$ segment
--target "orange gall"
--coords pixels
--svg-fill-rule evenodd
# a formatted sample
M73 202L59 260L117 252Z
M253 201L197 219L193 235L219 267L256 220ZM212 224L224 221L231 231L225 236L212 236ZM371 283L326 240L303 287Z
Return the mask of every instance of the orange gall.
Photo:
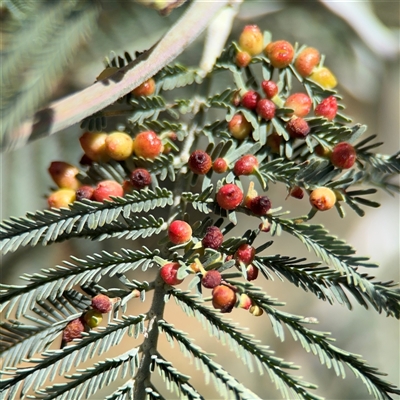
M294 49L292 45L288 42L284 40L280 40L278 41L272 42L267 45L264 51L267 56L270 60L272 66L276 68L284 68L288 66L292 62L294 55Z
M172 243L176 245L185 243L189 241L191 239L192 235L192 229L190 225L186 222L181 220L176 220L172 222L168 228L168 235L169 239Z
M55 161L50 164L48 170L52 179L56 183L58 187L63 188L71 189L75 190L79 188L80 184L76 176L79 172L78 168L68 163L60 161Z
M303 77L308 77L313 71L315 67L319 64L320 60L320 52L316 49L311 47L307 47L299 53L295 60L294 64L295 68L299 74Z
M156 86L154 78L150 78L134 89L133 89L131 93L136 97L153 95L155 92Z
M326 211L334 207L336 200L336 196L334 192L330 189L325 187L314 189L310 194L309 200L311 205L320 211Z
M236 293L231 288L224 285L218 285L213 289L212 294L212 304L215 309L219 309L223 313L227 313L231 312L236 303Z

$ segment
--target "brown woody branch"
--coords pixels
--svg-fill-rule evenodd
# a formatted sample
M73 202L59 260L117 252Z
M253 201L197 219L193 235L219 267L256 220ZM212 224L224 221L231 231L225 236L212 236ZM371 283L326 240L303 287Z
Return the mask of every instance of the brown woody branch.
M152 76L174 59L200 35L213 17L220 9L228 4L229 0L208 1L200 0L194 0L186 12L159 42L132 62L119 70L106 80L102 80L79 92L52 103L47 107L39 111L30 119L24 122L13 134L11 147L15 148L20 147L30 141L40 137L51 135L77 123L89 116L113 103Z

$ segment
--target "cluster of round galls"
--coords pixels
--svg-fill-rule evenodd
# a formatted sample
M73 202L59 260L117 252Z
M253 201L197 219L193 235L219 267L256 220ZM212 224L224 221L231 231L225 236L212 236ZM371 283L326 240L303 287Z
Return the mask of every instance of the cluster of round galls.
M234 307L238 307L248 309L255 315L261 315L262 312L258 307L255 313L251 299L242 292L240 299L237 295L237 288L224 281L223 277L217 269L212 269L206 270L198 260L190 265L190 272L200 274L201 278L201 284L204 288L212 290L212 306L224 313L231 312ZM248 244L242 244L237 249L235 253L226 257L226 260L235 259L238 269L243 263L247 271L246 278L249 281L255 280L258 276L258 268L252 264L255 256L255 248ZM173 220L168 227L168 237L171 242L176 245L180 245L188 243L192 240L192 229L186 221L178 220ZM165 263L160 269L160 277L167 285L174 286L181 284L185 279L179 276L179 270L187 270L186 266L175 261L171 261ZM201 246L203 250L208 249L219 250L223 243L224 237L220 228L216 226L208 226L201 241ZM220 259L224 256L221 254Z
M162 141L154 131L144 131L139 133L133 138L127 133L116 131L108 134L103 132L86 132L81 136L79 140L82 148L89 159L96 162L105 162L111 159L119 161L123 161L133 155L150 159L154 159L163 152L163 147Z
M110 312L113 308L114 300L103 294L99 294L92 298L91 309L82 314L79 318L74 319L67 324L63 331L62 338L62 346L64 346L68 343L75 339L81 338L84 331L97 327L102 321L102 314L106 314Z
M312 111L316 117L322 117L329 121L335 120L338 110L337 98L331 95L313 102L308 93L299 92L293 93L284 98L280 95L278 84L272 80L263 80L259 91L252 89L235 94L232 100L233 106L240 106L254 113L260 122L264 120L269 121L275 117L278 108L291 109L279 114L283 116L286 131L292 139L305 139L311 130L307 118ZM257 25L248 25L242 30L238 42L239 49L236 55L236 65L240 68L247 67L255 56L264 57L265 62L275 69L283 69L289 67L297 73L300 79L305 78L313 81L324 89L330 90L337 86L337 81L332 72L326 67L321 64L321 56L318 50L312 47L302 47L296 52L291 44L284 40L272 41L264 44L263 34ZM351 144L344 142L335 145L332 149L323 147L319 145L315 147L315 154L329 159L334 166L341 169L347 169L352 167L356 160L356 151ZM242 112L236 112L228 123L228 129L232 137L241 140L245 139L253 133L253 127ZM337 199L335 192L328 188L322 187L311 191L309 199L312 206L321 211L327 210L333 207ZM217 195L217 202L223 208L231 210L239 206L240 190L231 184L222 187ZM264 215L270 207L269 199L254 194L245 196L244 205L257 215ZM274 131L267 136L267 145L273 153L282 154L282 136ZM259 163L248 165L242 161L235 164L234 172L237 176L253 174ZM289 195L298 199L303 198L304 192L300 187L296 186L289 189ZM262 230L269 228L264 220ZM218 168L222 164L219 160Z
M316 153L320 156L329 158L332 164L336 167L342 169L349 169L355 164L356 158L356 152L354 148L350 143L344 142L340 142L334 146L332 150L325 148L321 146L317 146ZM342 195L338 192L336 192L328 187L320 187L311 191L309 198L311 205L316 209L320 211L325 211L333 208L338 200L341 200Z
M312 100L306 93L300 92L293 93L283 100L279 95L277 85L274 81L270 80L262 82L261 86L265 94L266 98L262 98L260 94L254 90L248 90L242 96L239 104L243 107L249 110L254 111L259 118L263 120L269 121L274 118L278 105L294 110L285 114L291 119L286 123L286 129L290 136L295 139L303 139L310 133L310 128L305 117L312 111ZM253 131L251 123L247 121L242 112L237 112L228 123L228 129L231 135L238 140L242 140L250 136ZM321 101L315 108L314 114L325 118L332 121L335 117L338 109L337 101L334 96L329 96Z
M262 310L258 307L256 313L252 300L244 292L238 297L237 293L238 291L236 287L223 281L218 271L212 270L205 272L202 279L202 283L204 287L212 289L212 306L224 313L231 312L235 306L249 310L254 315L258 316L262 314ZM236 262L236 266L239 268L242 263L246 269L246 278L249 282L258 278L259 269L252 264L255 257L255 248L248 244L241 244L234 254L233 258ZM227 259L232 258L230 255Z
M102 202L105 200L112 201L112 196L119 197L134 190L140 190L149 186L152 182L151 174L146 168L137 168L132 170L128 178L122 184L112 180L99 181L95 187L83 184L78 180L79 169L71 164L60 161L53 161L48 170L53 180L59 188L48 196L48 205L55 208L66 207L75 201L81 201L85 199ZM153 160L163 152L164 148L161 138L153 131L142 131L133 138L125 132L113 132L108 134L103 132L86 132L79 138L84 154L80 163L85 166L90 165L94 162L106 162L110 160L123 161L134 155L148 159Z
M285 108L285 128L292 139L305 139L311 130L306 118L313 111L315 116L331 121L335 118L338 110L337 100L335 95L320 99L313 109L313 101L307 93L296 92L282 98L277 83L272 80L263 80L259 90L246 90L236 94L232 100L235 107L242 107L242 112L235 113L227 124L231 137L242 141L252 134L253 126L245 117L243 108L254 114L259 121L270 121L276 117L278 108ZM284 39L263 44L263 35L257 25L248 25L243 29L238 42L240 50L236 55L236 65L241 68L248 67L253 57L262 54L273 68L282 69L292 66L300 77L311 79L325 89L332 89L337 85L336 78L329 69L320 65L320 55L317 49L309 47L303 48L296 54L292 45ZM123 184L110 180L99 182L96 187L81 184L78 179L78 168L63 162L53 162L49 169L50 174L60 189L48 197L50 207L63 207L76 200L80 201L86 199L98 201L111 200L113 196L120 197L132 190L141 190L151 185L151 175L145 168L137 168L131 171L129 178ZM148 130L139 133L134 137L124 132L98 133L85 132L79 140L85 154L81 161L83 165L112 160L123 161L134 155L138 157L153 160L166 150L161 139L155 132ZM201 275L201 286L212 291L212 306L224 313L231 312L234 307L247 309L254 315L261 315L263 311L247 294L225 281L220 271L209 266L207 271L198 260L190 266L192 272ZM218 157L214 161L206 151L197 148L190 155L186 165L192 173L199 175L208 174L210 170L222 174L231 169L236 177L258 174L259 161L254 154L243 155L230 166L226 158ZM256 216L265 217L271 209L271 201L267 196L257 194L252 185L246 196L237 184L226 183L218 188L215 199L220 208L229 211L234 210L241 205ZM99 326L103 314L111 311L113 302L107 296L99 295L92 300L92 308L66 326L63 333L63 342L67 343L80 336L85 329ZM245 273L248 282L257 279L260 271L254 263L256 249L250 244L244 243L239 246L234 253L227 256L221 253L220 260L234 259L236 268ZM343 169L352 168L356 159L356 152L350 143L338 143L333 149L315 148L316 155L329 158L334 167ZM193 230L187 221L175 220L168 225L168 238L172 245L189 248L193 242ZM166 285L174 286L182 283L188 271L184 264L176 261L168 261L160 269L160 276ZM309 200L312 206L319 211L329 210L335 205L337 198L335 191L325 186L310 191ZM203 252L208 248L219 252L225 237L218 226L208 226L199 246ZM131 92L135 96L149 96L155 92L155 81L150 79ZM276 131L267 136L267 144L273 152L279 153L282 138ZM295 186L289 189L289 195L300 200L305 194L301 187ZM260 231L268 232L270 228L268 220L261 217Z
M229 168L227 161L223 158L217 158L213 163L209 154L202 150L196 150L191 153L188 162L188 166L191 171L196 174L201 175L207 174L212 169L218 173L225 173ZM242 202L244 198L243 192L241 188L235 184L226 184L218 189L216 196L216 201L221 208L229 211L237 208ZM257 158L251 154L246 154L238 159L235 163L232 170L236 176L248 176L255 173L259 165ZM254 214L259 216L266 215L271 207L270 200L265 196L259 196L251 202L246 202L245 206L249 208Z
M262 32L257 25L246 25L241 33L238 42L239 49L235 60L238 67L242 68L248 66L253 57L263 54L273 68L282 69L292 66L301 77L310 79L326 89L333 89L337 84L336 78L328 68L320 65L321 58L318 50L311 47L301 48L297 55L291 44L284 40L273 41L265 44ZM310 133L310 127L304 118L309 114L312 108L312 99L305 93L293 93L286 99L280 99L278 86L273 80L264 80L260 86L266 98L262 98L260 93L254 90L243 92L241 98L234 96L233 102L235 106L241 106L254 112L262 120L269 121L275 117L277 107L284 107L293 109L293 113L286 114L292 118L286 124L286 129L292 138L303 139ZM253 130L252 125L246 119L243 114L239 112L228 122L228 129L232 136L240 140L244 139L250 135ZM337 99L333 96L329 96L316 105L314 112L316 116L320 116L330 120L335 118L337 111Z

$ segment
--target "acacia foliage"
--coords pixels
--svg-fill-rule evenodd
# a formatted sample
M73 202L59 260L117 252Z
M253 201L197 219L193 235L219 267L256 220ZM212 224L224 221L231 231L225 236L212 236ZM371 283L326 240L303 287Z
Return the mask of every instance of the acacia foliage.
M295 80L313 100L313 109L324 97L335 96L343 109L339 95L298 74L292 64L281 70L274 69L266 55L254 57L249 67L239 69L234 62L237 46L234 42L226 48L206 79L194 68L171 64L156 75L157 91L153 96L138 99L129 94L115 104L83 121L82 128L111 130L117 116L125 132L133 136L144 130L155 130L171 150L153 160L132 156L125 162L94 163L80 171L79 179L89 185L108 178L122 183L134 166L148 169L152 177L152 187L101 203L89 200L73 203L67 208L39 211L1 222L1 247L4 254L26 246L49 245L74 238L101 240L116 237L127 241L119 253L92 254L81 260L74 257L60 265L23 276L25 285L1 285L0 301L4 316L0 329L4 370L0 389L7 398L89 398L118 378L126 382L109 395L107 399L161 398L163 390L152 383L152 374L157 370L167 386L183 398L203 398L187 376L174 368L173 361L166 360L157 345L159 334L176 343L183 354L194 360L207 381L211 380L223 398L253 399L258 398L238 377L234 377L205 350L195 345L182 330L164 319L168 299L174 299L186 315L199 320L209 334L228 346L251 372L267 373L284 398L319 399L315 386L291 373L297 366L275 356L269 349L204 302L209 292L201 286L202 270L194 272L194 264L221 272L225 283L251 300L253 314L264 314L259 323L269 320L277 337L285 341L285 328L306 351L314 354L339 376L345 377L345 367L351 370L377 399L386 399L400 390L380 377L381 373L357 355L334 346L328 334L309 327L316 321L279 310L285 304L269 297L265 291L246 280L246 267L231 258L243 243L252 244L263 234L267 241L255 250L254 266L261 271L261 280L283 279L329 303L339 302L351 309L353 298L367 309L371 305L377 312L400 319L400 291L392 281L382 282L360 269L377 266L320 225L311 223L316 211L313 207L308 215L291 217L279 206L260 217L243 205L229 211L220 208L215 195L222 184L235 183L246 193L249 181L234 175L231 167L242 155L253 154L258 158L259 168L251 177L266 195L278 184L302 189L306 194L321 186L335 190L337 197L336 210L342 218L347 207L363 217L366 207L379 207L377 203L367 197L381 188L391 191L398 189L389 180L400 171L399 153L384 156L370 151L378 145L370 144L374 137L363 137L367 127L352 123L341 111L333 121L314 116L305 118L312 130L305 140L292 139L285 128L292 109L279 107L272 121L265 121L232 99L251 89L260 91L260 81L273 79L277 82L283 99L288 98ZM92 329L59 350L54 348L67 324L88 311L91 297L103 292L116 301L105 326ZM318 144L330 148L343 141L354 143L358 158L354 168L344 171L314 153ZM224 175L216 175L212 169L204 176L195 175L187 167L187 157L196 148L202 148L213 159L224 158L230 168ZM316 262L273 253L273 241L286 234L294 236L321 260ZM190 242L173 246L167 239L168 224L175 219L186 219L194 229ZM178 277L189 281L188 291L165 285L157 271L170 260L180 263ZM229 133L228 122L239 111L252 124L252 134L244 140L237 140ZM201 248L201 240L210 225L220 227L225 239L218 250ZM108 351L130 336L139 339L141 344L116 357L106 358ZM154 295L147 312L136 316L126 315L127 305L139 299L145 301L149 291ZM253 221L253 228L236 237L230 234L241 213ZM210 92L209 80L218 80L222 76L231 82L227 90ZM193 96L180 99L177 88L190 85ZM149 280L141 282L134 278L138 268L148 272ZM105 357L102 361L77 369L95 354ZM131 251L132 240L145 239L143 247ZM276 149L267 141L275 133L281 139ZM119 287L110 286L110 277L118 278ZM61 384L53 382L60 376L67 378ZM169 140L171 131L175 133L176 141ZM263 232L261 226L269 226L269 233ZM107 67L117 65L114 59ZM124 64L120 57L118 67Z

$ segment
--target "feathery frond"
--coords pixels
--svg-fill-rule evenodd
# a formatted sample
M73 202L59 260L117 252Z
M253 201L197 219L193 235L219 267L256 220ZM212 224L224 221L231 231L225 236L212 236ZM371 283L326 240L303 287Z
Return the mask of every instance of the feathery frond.
M319 266L319 263L315 263L299 264L305 259L298 259L291 257L276 255L272 256L257 256L254 263L265 275L269 279L274 279L270 272L271 271L281 279L286 278L288 281L305 290L314 293L319 299L326 300L332 305L336 300L339 304L345 304L350 311L353 308L346 291L350 292L362 307L368 308L368 302L380 313L385 310L388 315L400 318L400 290L396 288L397 284L392 281L385 282L373 281L374 278L365 273L360 273L361 280L369 282L370 290L364 290L361 286L349 281L347 276L326 266ZM374 294L373 296L369 295L371 290Z
M70 209L62 208L28 213L27 217L18 219L13 217L8 221L3 221L0 226L0 248L4 254L10 251L15 251L20 246L29 245L34 246L40 243L44 245L55 241L63 234L65 239L71 232L74 237L85 229L93 232L94 236L98 236L96 229L117 220L121 215L127 220L132 213L147 212L158 207L164 207L172 203L172 192L157 187L154 192L150 190L142 191L136 191L121 198L117 198L113 201L108 201L104 203L100 203L87 200L73 203ZM88 234L83 236L91 236L87 230Z
M236 398L245 400L258 399L259 397L248 389L227 372L223 367L211 359L211 355L203 351L200 347L193 344L182 331L177 330L174 326L164 321L157 322L171 344L174 339L179 345L180 350L187 356L191 358L193 357L197 367L201 369L204 374L204 378L208 384L210 379L222 397L228 398L231 393Z
M271 235L280 235L282 230L296 237L305 244L309 251L313 250L315 254L325 262L332 265L342 274L346 274L349 283L353 281L354 285L360 285L363 290L367 290L369 283L363 280L354 268L359 266L368 267L378 267L373 263L367 263L368 257L354 257L355 250L342 240L328 234L328 231L321 225L311 225L299 223L295 220L277 218L271 217Z
M158 354L153 356L152 357L152 365L151 367L153 371L156 366L165 383L167 388L171 392L175 392L180 398L189 399L203 399L203 397L199 395L193 386L188 382L190 377L179 372L173 367L173 365Z
M122 274L129 270L133 270L141 266L143 270L147 269L152 262L154 256L160 253L158 250L151 251L144 247L143 250L134 251L125 249L121 249L121 254L116 253L112 254L105 252L82 259L71 257L75 263L65 261L63 266L59 266L49 269L43 269L42 273L26 274L22 277L31 283L23 286L7 285L1 285L0 302L2 311L6 310L6 319L10 315L13 309L17 307L15 314L17 318L25 314L30 308L34 307L36 302L40 300L44 300L48 298L53 299L59 296L65 291L72 289L76 285L83 285L87 282L97 282L104 276L113 276L117 274Z
M261 345L248 335L243 333L233 325L220 318L216 312L197 301L194 297L179 291L173 290L171 293L177 302L183 309L187 315L197 318L208 331L210 335L216 336L223 344L227 343L231 350L235 352L238 357L242 359L245 365L252 371L253 360L254 360L260 373L267 371L271 379L276 385L284 397L291 398L318 399L321 399L307 390L316 386L300 380L294 376L287 373L285 369L299 369L291 363L286 362L279 358L272 356L272 352L265 346Z
M25 318L29 319L33 325L28 325L13 319L9 320L4 320L0 325L0 331L1 345L0 350L4 365L10 368L15 367L25 359L30 359L36 354L47 350L59 334L67 320L71 320L71 315L76 315L81 313L90 306L90 302L87 297L78 292L72 290L65 293L61 296L48 302L49 306L43 301L39 301L37 306L32 309L33 315L25 315Z
M247 310L254 316L267 315L276 336L284 342L288 331L301 347L317 356L322 364L344 378L349 368L376 399L389 399L400 390L381 378L383 374L357 355L334 346L330 334L309 327L317 320L282 311L283 304L250 283L259 275L271 281L279 277L331 304L337 302L352 310L354 299L363 307L400 319L400 290L394 281L379 281L361 269L378 267L366 257L359 256L354 248L311 220L319 211L336 212L344 219L347 206L363 217L366 208L381 206L372 196L381 188L391 193L399 190L393 178L400 172L399 151L391 156L372 152L382 143L371 142L376 136L363 138L367 126L354 123L342 113L341 95L320 81L302 77L294 61L287 67L275 68L268 46L262 54L253 57L245 68L238 66L238 52L242 50L236 42L228 45L206 76L202 70L177 64L160 68L172 54L178 54L193 36L180 36L180 22L170 30L173 40L161 41L136 59L127 52L120 56L113 54L105 62L113 74L106 94L108 77L86 91L93 115L73 111L68 99L52 105L55 125L83 117L82 128L99 132L107 126L129 135L85 135L99 141L85 157L106 160L102 162L80 160L84 167L75 177L62 208L32 212L21 218L12 217L0 224L0 250L5 254L26 246L47 245L76 238L94 240L113 238L145 241L129 249L115 249L65 261L60 265L23 274L24 285L0 284L0 307L4 320L0 325L2 367L0 389L4 398L69 399L93 398L118 378L118 387L109 388L107 400L163 399L164 386L154 382L156 368L172 396L188 399L203 399L201 392L193 386L189 376L177 370L172 360L163 359L160 339L163 335L194 363L207 382L211 381L221 397L248 400L260 398L240 378L234 376L176 327L164 320L171 296L188 318L198 320L206 331L234 354L250 372L266 373L284 398L317 400L316 387L293 373L298 367L274 355L272 350L223 316L234 308ZM13 46L4 48L3 100L4 132L8 133L20 120L32 114L74 49L94 25L101 1L55 0L51 4L17 0L6 0L13 24L7 28ZM296 198L321 192L321 206L313 202L307 215L289 219L279 200L282 194L273 187L279 186ZM272 243L277 243L283 231L293 236L313 252L311 261L273 253ZM87 199L69 204L78 185L90 185L83 195L89 197L94 186L103 180L113 180L121 197L111 196L102 203ZM210 14L210 8L233 12L227 0L221 0L217 6L195 0L182 19L198 34L206 19L195 10ZM295 87L302 87L310 107L302 118L288 100ZM154 154L145 159L137 133L154 130ZM153 76L157 87L141 97L131 92L133 84ZM344 141L351 155L347 163L334 162L335 147ZM105 358L133 336L137 341L127 353ZM136 186L130 173L137 168L145 169L143 182ZM148 309L138 316L128 315L135 300ZM113 153L114 139L125 139L123 155ZM265 80L275 81L278 92L274 96L267 94ZM325 100L333 106L328 116L316 109ZM185 278L191 293L174 288ZM52 194L66 194L64 184L52 175L54 182L63 189ZM294 133L290 126L298 121L306 129ZM264 91L269 100L259 103L258 94L247 93ZM266 116L260 108L264 102L275 113ZM294 44L294 59L307 47ZM99 93L104 108L100 110L92 93ZM232 194L219 190L226 184L234 184ZM205 303L207 290L211 288L212 308ZM261 241L262 232L269 232L275 239ZM272 36L265 32L264 42L272 43ZM313 72L321 71L324 55ZM142 143L153 151L153 141ZM121 1L118 10L131 6ZM64 119L63 105L71 115ZM167 42L176 48L162 49ZM48 126L48 134L57 129Z
M57 398L66 400L72 398L89 398L93 395L100 389L109 385L118 377L123 379L134 374L139 363L138 358L138 348L133 348L125 353L107 360L96 363L87 369L66 377L71 382L59 384L48 387L44 390L40 390L34 398L45 399L52 399Z
M48 350L42 354L40 359L29 359L33 366L24 368L18 368L7 374L13 376L8 379L4 379L0 384L0 390L5 391L9 391L9 397L12 398L11 394L21 389L23 394L26 394L31 388L36 391L48 380L53 381L56 375L63 375L79 364L84 362L96 353L100 355L108 351L111 347L119 344L123 338L127 335L136 337L143 332L145 315L141 315L136 317L124 317L123 320L115 320L104 328L99 328L99 331L91 331L72 345L65 347L61 350ZM59 395L66 393L79 385L84 384L87 378L79 374L72 375L73 382L61 386ZM101 387L101 384L95 382L96 386L90 386L97 389ZM133 349L136 355L139 349ZM88 367L87 371L92 371L92 367ZM57 386L48 391L57 390ZM78 390L85 390L86 385ZM98 371L102 371L101 367Z
M176 88L182 87L196 83L198 84L202 82L203 79L197 70L192 68L187 68L180 64L173 65L167 66L158 73L154 78L158 86L163 90L172 90Z
M357 377L363 377L362 380L367 387L368 391L378 399L384 399L389 397L389 393L400 394L400 391L393 385L381 379L379 375L387 375L378 371L378 369L370 366L359 356L351 353L332 345L333 339L328 336L330 334L307 328L304 324L309 324L310 320L306 318L290 314L279 310L274 307L283 305L278 303L250 284L244 284L240 282L230 281L230 283L242 287L246 294L260 307L266 312L270 320L275 334L284 342L284 334L283 325L285 325L295 340L300 342L303 348L308 352L312 351L315 355L319 357L321 364L325 364L329 368L333 368L338 376L346 377L343 365L345 365L353 371Z

